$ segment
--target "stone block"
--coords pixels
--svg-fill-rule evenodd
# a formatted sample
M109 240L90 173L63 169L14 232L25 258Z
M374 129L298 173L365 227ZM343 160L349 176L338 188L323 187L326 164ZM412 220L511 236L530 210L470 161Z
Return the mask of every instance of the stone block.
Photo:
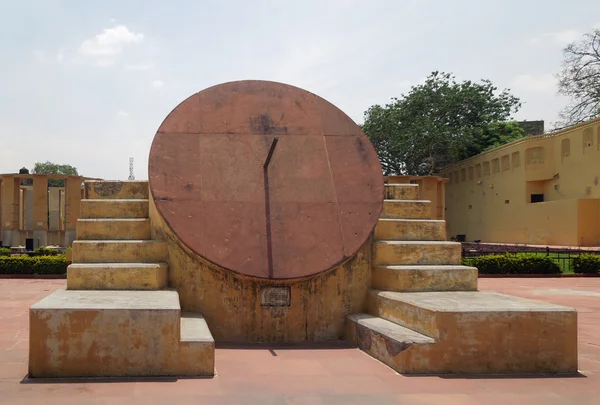
M87 200L81 200L81 218L85 219L88 218L148 218L149 203L147 199L113 200L89 199Z
M445 221L441 220L404 219L387 219L381 218L376 226L374 236L376 240L397 240L420 241L444 241L446 237Z
M375 241L373 244L373 264L378 265L459 265L461 262L461 243L438 241Z
M149 189L147 181L101 181L89 180L84 182L85 188L85 194L87 199L149 199Z
M419 188L417 184L386 184L384 198L387 200L414 200L418 199L419 193Z
M195 338L189 339L190 332L183 332L187 337L182 340L181 322L178 295L175 291L76 291L58 290L30 308L30 341L29 374L30 378L45 377L111 377L144 376L214 375L214 342L206 328L195 328L204 332ZM200 324L204 321L201 317L193 319Z
M384 200L383 209L381 218L413 219L428 219L431 217L430 208L431 204L430 201L420 200Z
M125 219L120 218L116 219L79 219L77 222L77 240L143 240L151 238L151 233L150 220L147 218L129 218Z
M439 266L415 265L379 265L373 267L372 276L372 284L373 288L382 290L406 292L443 291L477 291L478 273L477 268L458 265L443 265Z
M577 373L577 313L573 309L541 302L489 292L438 292L404 293L373 290L369 292L367 300L368 313L435 339L437 344L411 348L410 362L398 358L397 371L411 373Z
M73 263L161 263L166 261L166 252L167 246L165 242L153 240L126 240L116 241L112 240L98 241L77 240L73 242Z
M157 290L163 288L167 285L167 275L168 265L165 263L79 263L70 265L67 269L67 289L72 290Z

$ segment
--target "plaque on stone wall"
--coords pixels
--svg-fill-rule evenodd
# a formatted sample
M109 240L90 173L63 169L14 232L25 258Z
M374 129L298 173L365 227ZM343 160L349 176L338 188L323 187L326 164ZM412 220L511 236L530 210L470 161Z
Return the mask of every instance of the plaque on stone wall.
M291 293L289 287L264 287L261 292L261 306L276 306L280 307L285 306L291 306Z

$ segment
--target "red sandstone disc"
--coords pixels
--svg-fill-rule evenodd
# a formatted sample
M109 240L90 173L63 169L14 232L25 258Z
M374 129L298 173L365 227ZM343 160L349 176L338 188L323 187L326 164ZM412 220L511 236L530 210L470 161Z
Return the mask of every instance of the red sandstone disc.
M155 135L149 157L149 185L158 211L179 239L193 251L219 266L245 275L264 278L286 279L310 276L329 269L353 256L367 240L379 218L382 207L384 183L380 164L374 148L359 127L339 109L323 99L307 91L280 83L260 81L241 81L222 84L196 93L177 106L165 119ZM266 170L263 166L275 137L278 141Z

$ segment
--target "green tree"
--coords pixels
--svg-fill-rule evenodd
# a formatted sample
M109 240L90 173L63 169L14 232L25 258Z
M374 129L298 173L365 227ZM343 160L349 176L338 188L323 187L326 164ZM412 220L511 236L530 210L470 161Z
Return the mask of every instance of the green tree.
M502 142L509 132L513 134L514 125L495 126L491 123L504 122L521 107L520 101L506 90L501 92L487 79L478 83L470 81L457 82L454 76L448 73L433 72L423 84L412 87L409 93L398 98L393 98L391 103L384 106L374 105L365 112L365 120L362 127L378 152L385 174L404 174L425 175L432 174L437 167L455 162L481 152L494 144Z
M36 162L32 171L33 174L46 174L67 175L79 176L76 168L70 165L60 165L47 161L43 163ZM54 187L64 187L64 180L51 179L49 182L49 186Z
M525 130L523 128L518 122L514 121L499 122L493 122L482 128L479 131L474 137L474 141L467 146L466 157L469 157L495 148L508 143L522 138L526 136Z
M581 41L572 43L563 50L564 57L562 70L558 75L558 81L559 94L570 97L571 102L561 113L562 125L571 125L600 116L600 29L596 29L586 34Z

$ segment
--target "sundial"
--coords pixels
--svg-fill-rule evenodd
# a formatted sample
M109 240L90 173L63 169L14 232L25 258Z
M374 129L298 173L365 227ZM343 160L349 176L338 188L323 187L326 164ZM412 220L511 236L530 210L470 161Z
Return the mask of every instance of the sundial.
M151 147L149 163L149 184L157 209L173 232L189 249L218 266L247 276L276 279L300 278L318 274L343 262L358 252L372 232L382 209L384 185L380 163L374 149L360 128L337 107L310 92L285 84L263 81L237 81L210 87L187 98L169 114L158 129Z

